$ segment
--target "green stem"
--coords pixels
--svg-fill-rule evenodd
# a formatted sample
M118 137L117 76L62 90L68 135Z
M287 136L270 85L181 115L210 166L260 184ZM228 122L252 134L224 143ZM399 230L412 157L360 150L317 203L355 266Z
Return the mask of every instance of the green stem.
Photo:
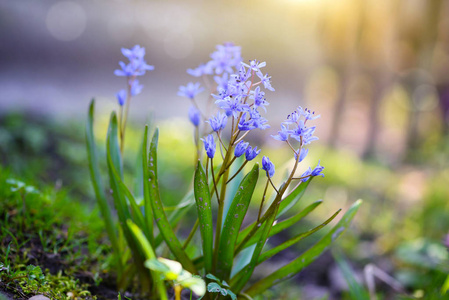
M183 245L183 249L186 249L188 245L192 239L197 230L197 229L199 225L199 219L197 219L191 231L188 236Z

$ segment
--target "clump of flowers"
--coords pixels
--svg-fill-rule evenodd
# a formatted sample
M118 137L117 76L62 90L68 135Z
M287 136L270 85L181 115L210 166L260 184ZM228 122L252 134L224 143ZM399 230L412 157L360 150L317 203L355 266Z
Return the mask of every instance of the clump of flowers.
M158 130L155 131L148 148L148 126L145 127L142 146L142 179L143 191L133 192L124 184L122 162L124 133L126 121L112 113L107 139L107 159L111 191L122 232L130 250L128 257L122 257L116 231L102 186L95 150L93 131L93 101L89 111L87 137L92 180L100 207L116 257L119 282L124 282L120 275L136 272L143 286L150 286L156 297L167 300L166 287L161 280L161 273L166 281L170 268L159 263L168 261L157 257L164 244L169 251L169 258L179 262L174 265L189 276L173 282L177 300L182 287L194 288L187 279L194 279L198 295L205 292L201 280L191 274L201 275L207 283L206 298L214 297L214 293L233 299L241 296L249 299L281 281L294 275L316 259L348 226L361 202L354 204L333 229L326 234L311 248L284 266L251 285L247 286L256 266L322 228L337 216L339 210L318 226L296 236L282 244L267 250L264 246L270 237L293 226L319 205L321 201L314 202L301 211L294 211L291 218L280 221L281 216L290 210L300 200L312 177L323 176L323 167L319 163L314 169L308 168L300 177L296 173L298 165L304 160L309 150L305 147L318 138L314 136L315 126L309 126L309 122L319 117L309 110L299 107L281 124L278 133L273 138L286 144L293 151L294 163L286 179L278 187L272 182L276 169L269 157L263 156L261 160L262 167L255 163L242 179L237 176L244 171L244 167L259 156L262 150L245 140L248 134L257 129L263 130L271 128L265 116L269 103L265 93L275 92L270 77L264 70L266 63L255 59L243 63L240 47L228 43L218 46L208 62L186 72L194 77L201 78L203 82L191 82L179 88L178 95L186 98L192 103L187 114L193 126L197 160L192 189L174 210L168 211L163 206L164 193L159 189L157 161ZM120 63L121 69L116 71L116 75L126 77L128 89L118 93L121 117L123 104L129 105L130 97L142 87L135 87L136 78L152 68L142 59L146 51L138 45L131 49L122 49L122 53L129 59L129 64ZM177 233L178 221L191 210L196 210L197 217L189 235L185 238ZM258 200L259 209L257 217L246 228L242 228L250 203ZM260 200L253 197L259 178L260 169L265 173L264 191ZM198 231L201 237L201 245L192 244L193 238ZM244 250L249 260L237 260L236 257ZM198 102L199 96L207 90L206 102ZM272 186L272 201L266 201L269 186ZM124 267L131 258L134 264ZM137 202L136 197L141 197L144 201ZM212 207L217 205L216 216Z

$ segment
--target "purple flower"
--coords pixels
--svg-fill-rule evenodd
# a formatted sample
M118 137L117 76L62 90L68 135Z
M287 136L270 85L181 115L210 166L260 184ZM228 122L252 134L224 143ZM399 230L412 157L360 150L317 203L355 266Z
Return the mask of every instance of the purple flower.
M145 62L144 58L145 52L145 48L138 45L136 45L131 49L122 48L122 54L129 59L129 63L126 64L120 60L119 64L121 68L114 71L115 76L125 76L127 77L144 75L147 70L154 70L154 66L149 65Z
M249 109L249 105L241 103L241 97L233 97L229 96L222 100L218 100L215 102L219 108L225 110L226 114L226 115L230 116L231 114L235 117L238 117L238 114Z
M265 93L262 91L260 91L260 86L258 86L253 92L252 90L252 94L251 98L254 99L254 105L256 108L261 107L266 111L266 110L265 106L269 105L265 98Z
M247 112L243 113L238 124L238 126L239 130L244 131L246 131L251 130L257 128L253 125L253 121L249 119L250 120L246 120L246 118Z
M300 154L298 162L302 162L308 154L309 150L309 149L302 148ZM295 153L295 161L297 158L297 153Z
M275 170L274 164L270 161L268 157L264 156L262 159L262 169L266 171L268 177L270 177L270 178L274 176Z
M208 122L211 126L212 130L217 132L225 128L225 127L227 123L227 118L226 114L222 113L219 112L216 116L211 117Z
M189 119L195 127L199 126L200 120L201 118L199 110L194 106L191 106L188 113Z
M251 118L254 128L258 128L262 130L266 130L264 129L270 128L270 125L266 124L268 122L265 118L261 117L260 113L255 109L253 109L250 113Z
M310 167L300 176L305 178L301 179L302 182L304 182L308 181L312 172L312 169Z
M205 139L201 139L204 143L204 145L207 155L209 158L213 158L216 150L216 145L212 134L209 134Z
M249 65L242 62L241 63L242 65L247 67L256 72L260 72L260 68L264 67L266 66L266 62L264 62L260 63L259 61L255 60L250 60L250 64Z
M125 104L127 96L127 93L125 89L120 90L117 94L116 92L116 96L118 100L119 105L122 106Z
M214 79L217 84L217 89L226 90L228 87L229 74L224 72L222 76L214 76Z
M237 157L239 157L244 154L247 149L249 145L249 143L242 140L235 146L234 155Z
M263 75L261 72L256 72L257 76L261 79L261 81L265 88L271 91L275 91L275 90L271 85L271 76L268 76L268 74Z
M257 150L257 146L253 148L250 146L247 147L245 154L246 160L250 161L254 159L261 151L262 150Z
M320 160L318 164L316 167L315 167L311 173L312 176L317 176L321 175L323 178L324 176L323 172L322 174L324 167L322 166L320 166Z
M131 94L132 96L136 96L136 95L140 94L143 87L144 86L139 84L139 80L135 79L136 80L131 81Z
M194 69L188 69L187 72L188 74L193 76L196 77L200 77L204 75L211 74L213 73L211 69L206 66L208 65L204 64L199 64L201 65Z
M195 83L190 82L185 86L180 86L177 95L179 96L186 97L190 99L194 99L195 96L204 90L204 88L200 87L200 83Z
M302 109L302 108L300 105L298 108L299 114L300 114L305 117L306 120L312 120L316 119L320 117L320 115L314 116L315 112L311 112L310 110L306 108L307 109Z
M136 59L139 60L143 59L143 58L145 55L145 48L140 46L141 45L135 45L132 49L128 49L124 48L121 49L123 55L129 59L131 61Z
M290 130L288 129L288 125L286 126L285 124L281 124L281 128L280 132L279 130L277 135L272 135L273 138L280 141L287 141L288 139L290 134Z
M299 141L304 145L310 144L313 141L318 140L318 137L313 136L316 127L314 126L310 127L306 127L304 121L300 120L297 125L297 128L291 131L291 137L292 137Z

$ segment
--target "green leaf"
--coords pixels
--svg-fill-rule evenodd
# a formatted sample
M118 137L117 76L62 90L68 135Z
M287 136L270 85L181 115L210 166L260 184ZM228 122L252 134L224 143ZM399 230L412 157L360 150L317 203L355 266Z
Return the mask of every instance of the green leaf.
M193 209L194 203L195 205L194 194L193 189L187 193L181 201L182 202L175 207L176 208L170 207L170 210L172 210L171 214L169 214L168 218L169 222L172 227L176 227L177 224L187 212L189 212L192 207ZM163 240L163 236L160 234L158 234L155 239L154 242L154 247L156 248L160 245ZM167 212L167 208L164 208L164 211Z
M149 260L156 260L156 255L154 250L151 245L137 225L128 219L127 224L130 230L134 237L138 242L147 260L145 263ZM161 300L168 300L165 286L163 281L159 280L159 275L152 271L151 272L152 277L155 282L157 291L158 291Z
M206 278L213 280L219 283L221 283L221 280L215 276L209 273L209 274L206 275Z
M304 194L313 177L308 180L308 181L304 182L300 182L290 193L290 194L285 197L284 198L280 204L279 209L277 214L277 218L284 214L300 200Z
M270 232L269 237L270 237L292 226L304 218L318 206L322 203L322 200L318 200L310 205L294 216L290 218L278 223L274 225ZM261 232L257 232L246 244L245 242L245 247L255 244L260 238ZM247 227L242 231L237 242L239 245L242 241L244 236L249 232L251 228ZM279 217L279 212L278 215Z
M188 257L182 248L182 246L175 234L170 224L164 211L159 191L157 172L157 155L158 133L158 129L156 129L152 139L150 147L148 168L149 196L154 218L162 236L167 244L167 245L178 261L183 265L185 269L193 273L196 273L196 269L192 261Z
M305 183L299 183L293 190L293 191L278 203L274 202L278 200L273 201L266 212L265 212L260 220L254 222L245 228L240 234L241 239L237 245L236 254L240 252L244 248L245 244L247 247L248 245L246 241L249 241L262 226L266 220L270 217L275 210L278 210L277 217L279 217L300 200L304 193L310 181L310 180Z
M296 259L268 276L257 282L245 291L245 293L252 297L263 292L270 287L280 282L293 276L302 270L307 266L318 258L330 245L333 241L339 237L342 233L350 224L362 202L360 199L352 205L335 227L331 230L313 246Z
M222 288L221 287L218 283L212 282L208 284L207 287L208 292L214 293L218 293L221 292Z
M194 182L194 191L199 221L199 226L201 234L202 240L204 263L206 273L210 273L212 271L213 253L213 226L211 204L211 198L208 184L204 169L199 160L197 166L195 173Z
M148 177L149 179L149 167L147 159L147 155L148 133L148 125L145 126L141 155L142 153L142 170L143 182L144 202L145 222L147 231L151 235L148 237L150 242L155 248L158 247L154 244L153 237L153 216L150 197L150 191Z
M218 254L220 261L217 267L217 271L216 273L217 277L227 280L230 275L234 258L234 250L240 228L249 206L259 175L259 165L255 164L252 170L244 177L232 202L225 220L220 239Z
M342 209L340 209L324 222L318 226L308 231L299 234L278 246L263 253L259 258L258 264L259 264L275 255L280 252L293 245L297 243L303 239L311 235L324 227L328 224L338 215L341 210ZM271 231L270 234L271 236Z
M117 258L119 254L119 246L115 230L115 226L106 198L100 174L93 131L94 113L94 107L95 101L92 100L89 107L88 118L86 126L86 138L87 150L90 174L96 197L105 225L107 233L115 255ZM117 259L120 277L123 267L120 262L120 259Z
M263 226L262 233L254 251L250 262L242 271L232 278L231 283L232 290L239 293L248 281L250 278L258 262L259 256L268 238L269 233L276 218L278 205L275 204L275 209L264 224Z
M138 206L134 197L124 183L120 180L121 181L118 181L121 192L125 195L129 202L131 206L131 212L133 221L137 224L138 227L143 229L145 235L149 240L150 233L149 233L144 220L144 217L141 211L139 206Z

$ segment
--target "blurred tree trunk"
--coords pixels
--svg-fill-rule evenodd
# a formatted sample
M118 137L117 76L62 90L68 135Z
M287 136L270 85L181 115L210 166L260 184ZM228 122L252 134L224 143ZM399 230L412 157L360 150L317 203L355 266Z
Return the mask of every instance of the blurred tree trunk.
M431 71L435 48L438 37L438 27L440 15L440 10L442 7L442 0L427 0L424 21L424 30L417 40L417 55L419 56L418 67L430 72ZM409 112L409 124L407 132L407 150L406 157L410 157L411 153L420 146L420 138L418 130L420 111L416 107L415 103L419 103L420 99L414 99L420 95L414 95L416 88L419 84L420 80L416 78L411 80L407 86L407 90L409 94L409 98L411 101L410 106L411 108ZM407 0L405 0L402 5L407 5Z

